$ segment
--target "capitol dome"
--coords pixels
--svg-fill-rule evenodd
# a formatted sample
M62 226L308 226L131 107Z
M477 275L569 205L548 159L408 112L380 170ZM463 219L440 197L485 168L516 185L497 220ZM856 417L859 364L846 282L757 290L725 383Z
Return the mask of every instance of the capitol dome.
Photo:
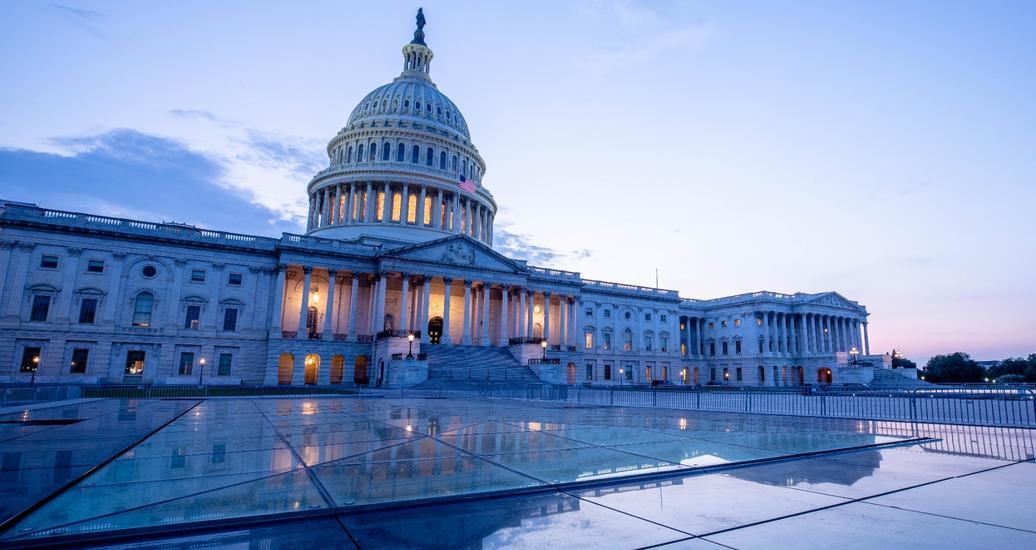
M492 228L497 206L490 193L481 185L486 165L471 140L467 122L459 109L431 80L429 68L434 54L424 41L424 15L419 9L414 39L403 47L403 71L397 78L367 94L352 111L346 124L327 145L329 167L317 174L308 185L310 203L307 234L326 238L349 239L368 237L407 242L419 242L462 233L487 244L492 245Z

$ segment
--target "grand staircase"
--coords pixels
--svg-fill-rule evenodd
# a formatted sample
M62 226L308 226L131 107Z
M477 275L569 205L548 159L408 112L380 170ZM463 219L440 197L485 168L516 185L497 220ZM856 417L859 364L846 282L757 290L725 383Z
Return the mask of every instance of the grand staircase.
M870 385L871 388L892 389L911 389L925 387L933 387L933 384L914 378L909 377L904 373L909 372L913 375L913 371L901 371L894 369L875 368L874 371L874 377Z
M429 381L422 384L431 386L454 385L465 382L478 383L486 382L495 383L505 382L522 383L541 383L536 374L527 366L520 364L506 348L474 346L448 345L422 345L422 351L426 354L429 365Z

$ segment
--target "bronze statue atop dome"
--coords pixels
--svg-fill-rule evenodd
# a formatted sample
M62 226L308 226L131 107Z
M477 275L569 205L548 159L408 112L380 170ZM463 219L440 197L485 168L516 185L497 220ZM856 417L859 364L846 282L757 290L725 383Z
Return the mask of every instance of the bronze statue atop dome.
M426 22L423 12L423 8L419 8L416 17L416 22L417 28L414 33L414 37L411 43L425 45L423 27L425 26Z

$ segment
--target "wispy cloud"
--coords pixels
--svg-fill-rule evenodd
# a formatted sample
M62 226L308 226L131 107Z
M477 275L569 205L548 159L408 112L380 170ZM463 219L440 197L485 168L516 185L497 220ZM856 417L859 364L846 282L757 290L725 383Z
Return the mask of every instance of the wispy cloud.
M104 17L104 13L98 11L72 7L56 3L52 3L49 7L53 11L59 14L65 19L74 25L90 33L99 38L105 38L97 23Z
M533 239L527 234L509 231L510 224L498 221L494 229L494 248L509 257L521 260L525 260L532 265L548 267L556 265L560 262L585 259L590 257L593 252L589 249L578 249L566 252L548 247L533 244Z
M225 122L213 113L209 111L193 109L169 109L169 113L175 117L183 119L194 120L205 120L213 122Z

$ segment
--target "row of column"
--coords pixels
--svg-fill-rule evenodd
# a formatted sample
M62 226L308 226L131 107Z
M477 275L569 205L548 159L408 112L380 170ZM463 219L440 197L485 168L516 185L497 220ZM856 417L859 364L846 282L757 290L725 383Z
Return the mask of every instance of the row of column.
M764 355L791 355L828 354L838 352L847 352L854 348L866 355L870 355L868 322L849 317L810 313L788 313L770 311L756 313L756 319L762 319L761 325ZM706 319L699 317L686 317L682 323L684 328L683 341L686 346L685 355L692 357L704 357L707 353L705 346Z
M455 233L463 233L491 245L494 213L489 206L469 196L436 187L417 184L382 182L358 182L354 183L340 183L320 188L310 196L308 230L337 226L358 224L387 223L411 225ZM393 208L398 197L399 212ZM380 210L377 202L381 198ZM411 205L411 196L415 199Z
M454 280L449 277L437 277L444 284L441 343L492 345L506 346L511 338L542 337L551 343L563 346L577 344L578 296L554 295L549 291L537 291L509 285L462 280L463 300L461 331L459 335L452 334L451 327L452 300L461 298L453 295ZM390 329L406 332L420 331L423 342L429 342L428 325L430 320L431 286L434 277L408 274L371 274L371 286L367 296L369 313L366 324L359 324L357 318L358 291L362 274L352 272L346 340L358 340L362 330L371 335ZM328 287L323 305L325 322L319 338L329 340L336 334L334 319L338 318L335 300L338 277L335 269L328 269ZM312 267L304 266L302 288L298 311L298 330L295 337L304 340L314 337L306 329L312 290ZM286 284L286 265L278 267L272 332L281 334ZM399 326L386 326L388 284L398 277L400 283ZM495 333L491 330L491 318L500 319ZM560 326L552 330L552 316L556 317ZM499 300L494 309L492 297L499 292Z

